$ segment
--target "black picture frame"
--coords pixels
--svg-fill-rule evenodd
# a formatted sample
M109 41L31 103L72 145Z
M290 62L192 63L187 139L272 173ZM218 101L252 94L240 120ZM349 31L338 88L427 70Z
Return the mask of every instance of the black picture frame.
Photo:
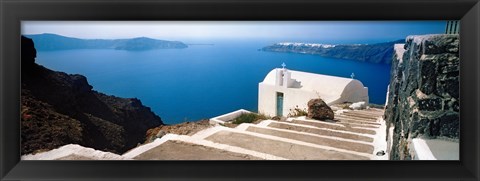
M61 0L0 0L0 56L0 82L0 179L5 180L147 180L151 179L186 180L327 180L479 180L479 102L479 96L480 4L478 0L293 0L141 0ZM22 20L217 20L221 21L226 20L461 20L460 35L461 48L460 87L461 112L460 161L20 161L20 154L20 35L20 24Z

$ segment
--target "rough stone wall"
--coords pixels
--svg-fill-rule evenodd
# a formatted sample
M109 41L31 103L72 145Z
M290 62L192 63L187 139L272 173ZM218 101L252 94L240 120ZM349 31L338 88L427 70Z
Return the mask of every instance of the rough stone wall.
M407 37L403 47L396 45L394 54L391 71L390 85L388 95L388 102L386 106L385 117L387 124L387 130L394 125L393 138L391 141L390 159L399 160L412 159L409 147L411 139L418 137L431 138L435 138L439 137L459 140L459 76L459 35L452 35L440 34L438 35L431 35L411 36Z

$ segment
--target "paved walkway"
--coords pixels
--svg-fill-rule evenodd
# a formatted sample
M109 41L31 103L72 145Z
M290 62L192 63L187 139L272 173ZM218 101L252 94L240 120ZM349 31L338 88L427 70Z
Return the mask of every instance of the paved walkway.
M259 160L260 158L248 155L249 154L243 154L226 151L224 150L186 142L174 140L170 140L158 146L148 150L134 157L133 159L140 160Z
M153 142L137 147L122 155L108 157L114 159L155 160L272 160L355 160L388 159L387 155L377 156L377 151L386 151L385 124L382 118L383 110L371 108L364 110L349 110L335 111L335 120L327 121L308 120L304 117L290 118L285 121L265 120L257 124L244 123L234 128L230 128L218 125L201 131L191 136L183 135L168 134ZM86 157L85 154L79 155L72 154L64 155L55 159L97 159L103 157Z

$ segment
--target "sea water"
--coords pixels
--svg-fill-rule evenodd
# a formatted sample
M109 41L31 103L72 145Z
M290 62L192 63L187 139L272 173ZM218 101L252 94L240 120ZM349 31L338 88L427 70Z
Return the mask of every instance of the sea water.
M258 51L258 49L276 42L275 40L210 40L202 43L210 43L214 45L192 45L184 49L161 49L142 51L133 51L102 49L87 49L52 51L37 51L37 63L55 71L61 71L71 74L80 74L86 76L94 90L110 95L127 98L138 98L155 113L160 116L165 123L172 124L209 118L240 109L257 111L258 97L258 83L262 81L268 72L284 63L288 69L350 78L351 73L368 88L370 103L384 104L390 76L390 65L369 63L347 60L328 58L315 55Z

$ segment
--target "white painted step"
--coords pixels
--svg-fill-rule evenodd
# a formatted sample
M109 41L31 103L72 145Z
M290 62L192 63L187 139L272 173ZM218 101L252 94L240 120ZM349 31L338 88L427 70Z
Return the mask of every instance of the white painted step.
M352 117L361 118L369 120L375 120L379 117L382 117L379 115L374 115L365 113L361 113L354 111L345 111L347 112L343 112L341 115L351 116Z
M369 154L373 154L374 148L372 144L368 142L348 139L345 139L338 137L321 135L290 130L281 129L269 127L263 127L251 124L242 124L240 128L246 131L268 135L274 136L291 139L299 141L337 148L342 149L365 153Z
M285 158L273 156L269 154L261 153L241 148L228 145L215 143L201 139L202 138L183 135L167 134L160 139L156 139L154 142L143 145L131 150L123 155L122 157L139 160L256 160L260 159L277 160L285 160ZM212 131L216 132L217 130L209 128L203 131Z
M272 155L289 159L298 160L362 160L371 158L371 154L364 153L315 144L300 141L281 137L256 133L235 129L217 128L217 132L213 132L213 134L203 135L205 140L213 142L242 148L258 152L267 153Z
M321 128L309 125L302 124L298 124L286 122L281 122L269 120L268 120L258 124L268 127L282 129L286 130L290 130L307 133L319 135L336 137L346 139L367 142L372 142L373 140L373 136L374 135L351 132L339 130L325 128Z
M366 125L378 126L382 125L377 121L378 120L374 121L360 119L353 117L339 115L335 115L334 121L342 122L347 123L363 124Z
M23 160L128 160L130 159L113 153L101 151L75 144L68 144L52 150L45 152L34 154L24 155L20 158Z
M333 130L337 130L349 132L360 133L365 134L369 134L373 135L375 134L375 130L370 128L359 127L351 126L346 126L341 124L335 123L331 123L326 121L312 120L305 120L296 119L292 120L292 123L306 125L312 126L320 128L324 128Z

